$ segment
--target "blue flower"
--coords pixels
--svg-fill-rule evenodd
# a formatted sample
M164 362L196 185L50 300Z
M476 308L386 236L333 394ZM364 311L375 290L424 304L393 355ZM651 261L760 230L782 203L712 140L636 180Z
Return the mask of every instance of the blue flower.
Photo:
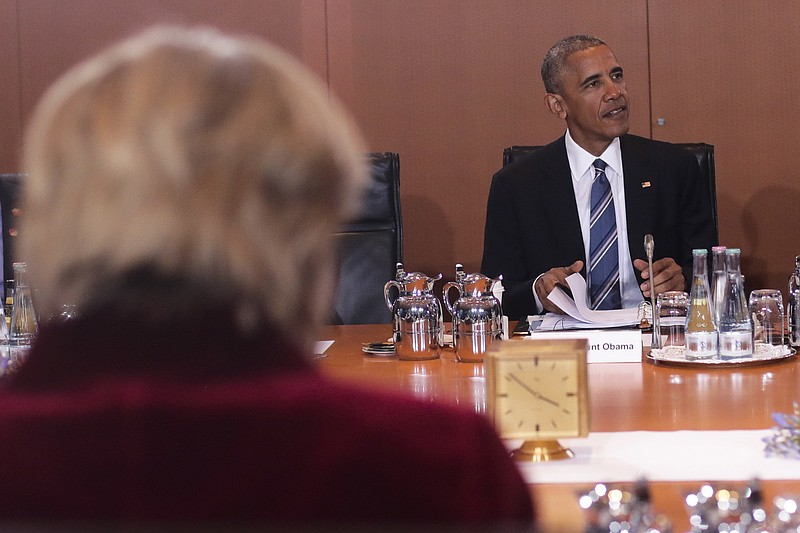
M797 402L793 402L793 413L789 414L783 413L772 413L772 419L778 426L773 428L773 434L762 439L766 446L764 452L767 457L781 457L795 459L800 459L800 406Z

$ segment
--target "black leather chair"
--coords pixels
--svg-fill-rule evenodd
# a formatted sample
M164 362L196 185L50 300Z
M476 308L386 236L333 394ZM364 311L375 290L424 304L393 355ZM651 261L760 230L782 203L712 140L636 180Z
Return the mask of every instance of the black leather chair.
M358 215L343 226L335 235L339 249L339 278L331 322L342 324L374 324L391 322L391 313L386 305L383 293L384 284L395 276L396 262L402 262L402 225L399 189L399 157L397 153L368 153L371 178L363 196L361 209Z
M0 174L0 210L2 214L2 231L3 271L0 275L0 283L13 279L13 262L15 258L15 243L18 231L19 216L21 212L19 208L20 192L20 187L24 174Z
M709 196L714 226L714 242L718 242L718 220L716 194L715 173L714 146L706 143L676 143L676 145L687 150L695 156L698 162L702 176L706 182ZM539 146L512 146L504 149L503 154L503 167L516 159L532 152L541 147Z

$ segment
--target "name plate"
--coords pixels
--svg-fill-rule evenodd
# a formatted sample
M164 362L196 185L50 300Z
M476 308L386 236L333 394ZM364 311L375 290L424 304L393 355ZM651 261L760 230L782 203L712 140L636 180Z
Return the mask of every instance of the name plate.
M597 330L581 330L534 332L525 339L583 339L587 339L589 346L587 357L587 363L599 363L642 362L642 332L637 329L599 329Z

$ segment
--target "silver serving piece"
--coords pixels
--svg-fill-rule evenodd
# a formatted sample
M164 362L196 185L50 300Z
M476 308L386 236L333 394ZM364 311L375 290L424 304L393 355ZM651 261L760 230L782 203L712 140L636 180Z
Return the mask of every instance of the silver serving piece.
M778 513L781 517L769 517L768 509L764 504L759 479L754 479L745 487L715 487L709 484L702 485L698 491L687 494L684 499L689 517L690 533L706 533L722 531L750 533L751 532L780 532L797 531L795 522L794 527L788 527L792 516L782 508L781 497L774 498Z
M386 283L384 287L384 295L387 306L392 311L394 328L393 335L396 356L402 360L422 360L439 358L443 341L443 315L441 306L433 293L433 284L442 277L441 273L435 277L429 277L419 272L406 273L402 263L396 263L396 278ZM389 295L392 288L397 289L397 296L393 301Z
M501 304L492 292L500 281L478 273L465 275L461 264L456 264L456 281L447 283L443 288L443 302L452 316L453 344L458 360L464 362L482 362L485 354L490 344L502 339L502 317ZM450 292L453 288L457 291L457 300L450 302Z
M628 532L669 533L673 532L673 527L666 516L654 510L652 506L649 485L646 479L639 478L632 489L609 487L602 483L598 483L588 493L580 494L578 502L580 507L587 511L586 516L587 526L584 530L585 533Z
M644 238L644 248L646 253L648 264L650 291L650 298L653 320L653 328L651 344L651 349L657 349L661 348L660 328L658 312L656 305L655 287L653 281L653 263L654 241L652 234L646 234Z

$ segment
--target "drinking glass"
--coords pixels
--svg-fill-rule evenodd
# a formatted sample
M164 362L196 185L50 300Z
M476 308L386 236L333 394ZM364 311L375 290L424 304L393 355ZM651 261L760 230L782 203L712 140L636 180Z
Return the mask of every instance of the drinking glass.
M682 291L668 291L657 295L657 309L659 320L662 349L671 346L681 347L685 346L685 329L689 303L689 297L687 293Z
M754 349L760 344L773 347L782 350L784 343L784 309L781 292L776 289L759 289L751 291L749 299L749 311L753 321Z

